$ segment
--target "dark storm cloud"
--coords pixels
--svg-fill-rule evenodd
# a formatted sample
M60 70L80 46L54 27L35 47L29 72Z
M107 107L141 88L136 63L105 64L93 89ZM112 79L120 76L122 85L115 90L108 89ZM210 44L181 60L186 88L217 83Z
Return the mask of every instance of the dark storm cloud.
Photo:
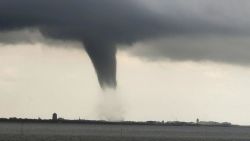
M160 61L164 60L179 61L187 61L204 62L211 61L215 62L224 63L249 67L250 65L250 37L238 37L232 36L218 37L215 35L211 36L201 37L194 36L196 37L178 37L166 38L160 39L156 41L152 41L142 42L135 44L131 50L129 50L132 55L138 56L145 59L149 61Z
M151 39L155 39L159 37L170 37L183 36L198 35L202 36L215 34L219 36L230 35L240 35L247 36L249 32L246 16L248 13L244 7L248 4L247 0L231 1L233 0L222 0L218 2L214 0L209 1L203 0L190 0L188 1L182 0L94 0L0 0L0 31L4 32L20 30L28 28L37 29L47 38L78 41L82 42L94 65L98 76L99 82L102 87L116 87L116 61L115 57L117 45L124 44L130 45L136 42ZM1 41L12 40L0 37ZM243 19L240 15L244 14L246 14ZM170 57L166 52L166 57ZM167 44L164 48L168 48ZM182 56L177 53L177 56Z

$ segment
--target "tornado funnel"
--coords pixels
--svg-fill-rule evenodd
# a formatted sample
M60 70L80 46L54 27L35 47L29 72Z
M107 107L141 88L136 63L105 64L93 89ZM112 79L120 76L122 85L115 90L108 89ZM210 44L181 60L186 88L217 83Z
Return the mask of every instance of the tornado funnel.
M117 85L116 78L116 48L114 45L110 44L100 41L91 41L87 40L89 41L84 41L85 49L91 60L95 69L98 79L100 85L102 89L108 88L112 88L115 89Z

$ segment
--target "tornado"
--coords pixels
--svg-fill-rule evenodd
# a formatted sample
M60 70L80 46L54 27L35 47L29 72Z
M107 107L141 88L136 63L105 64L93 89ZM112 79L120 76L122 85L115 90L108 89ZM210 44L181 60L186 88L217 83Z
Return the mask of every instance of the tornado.
M91 60L95 69L99 83L102 89L111 88L115 89L117 85L116 76L116 50L117 50L115 46L101 41L100 40L90 41L88 40L83 42L85 49Z

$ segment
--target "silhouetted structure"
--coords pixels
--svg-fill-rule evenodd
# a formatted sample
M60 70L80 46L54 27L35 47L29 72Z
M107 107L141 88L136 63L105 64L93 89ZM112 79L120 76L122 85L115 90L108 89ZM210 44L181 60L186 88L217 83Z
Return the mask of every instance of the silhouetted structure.
M53 121L56 121L57 119L57 114L55 113L53 113L52 118Z
M198 125L200 121L198 117L196 120L196 124Z

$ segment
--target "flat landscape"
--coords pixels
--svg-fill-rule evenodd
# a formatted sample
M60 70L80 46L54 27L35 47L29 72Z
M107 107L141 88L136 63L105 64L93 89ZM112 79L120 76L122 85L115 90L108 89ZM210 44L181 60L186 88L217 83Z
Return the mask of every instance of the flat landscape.
M0 141L87 141L85 140L94 141L164 141L229 141L250 141L250 127L217 127L195 126L168 126L146 125L118 125L96 124L88 124L66 123L28 123L2 122L0 125Z

